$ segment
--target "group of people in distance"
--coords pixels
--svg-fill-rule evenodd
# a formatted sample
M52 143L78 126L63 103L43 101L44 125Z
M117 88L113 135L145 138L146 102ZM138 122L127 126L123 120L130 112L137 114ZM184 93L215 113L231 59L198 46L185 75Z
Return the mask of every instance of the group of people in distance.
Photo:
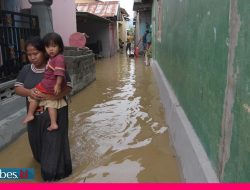
M151 45L151 33L149 29L147 29L144 34L142 39L143 43L143 47L144 53Z
M142 45L144 54L151 45L151 40L152 42L151 37L152 39L151 34L151 33L149 29L147 29L141 38L136 46L140 46L139 45L142 41ZM128 31L127 35L127 39L126 48L125 50L126 54L130 55L132 52L132 48L131 46L133 41L133 37ZM119 44L120 52L123 53L124 46L124 42L119 38Z
M128 31L127 35L127 39L126 46L125 50L126 54L130 55L131 53L131 45L133 38L129 33ZM124 49L124 44L125 44L121 39L120 37L119 39L119 43L120 53L123 53Z

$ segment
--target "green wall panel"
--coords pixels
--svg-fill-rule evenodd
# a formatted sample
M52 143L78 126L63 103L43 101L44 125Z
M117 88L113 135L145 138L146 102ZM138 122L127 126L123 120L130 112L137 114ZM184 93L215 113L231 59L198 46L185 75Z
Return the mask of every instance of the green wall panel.
M163 0L163 8L162 39L160 43L156 38L156 32L153 34L154 38L153 42L155 59L157 60L175 92L181 105L200 139L216 171L218 166L218 155L221 132L221 119L223 114L223 110L227 73L228 46L229 36L228 27L229 21L229 10L230 2L226 0ZM157 8L157 0L154 4L153 18L155 16L155 21L153 24L155 31L158 26L158 17L155 11Z
M157 40L158 16L157 6L157 1L155 0L153 7L153 54L173 88L187 116L192 124L206 151L216 172L218 173L219 161L219 150L225 93L227 82L227 71L230 35L229 34L230 28L234 27L229 25L230 4L230 0L163 0L163 10L162 37L161 42ZM250 77L250 5L249 0L231 0L237 2L237 13L240 19L240 27L233 65L234 67L234 78L236 82L235 89L234 103L232 112L233 120L232 136L230 143L230 156L225 166L224 175L221 181L240 182L250 182Z
M238 34L238 41L235 53L236 53L234 62L234 66L236 71L236 91L234 109L233 108L234 120L233 133L231 145L231 152L229 161L227 162L224 179L225 181L246 182L250 182L250 161L249 163L250 155L250 114L248 108L250 108L250 47L249 43L250 39L250 7L249 0L238 0L238 14L240 17L240 30Z

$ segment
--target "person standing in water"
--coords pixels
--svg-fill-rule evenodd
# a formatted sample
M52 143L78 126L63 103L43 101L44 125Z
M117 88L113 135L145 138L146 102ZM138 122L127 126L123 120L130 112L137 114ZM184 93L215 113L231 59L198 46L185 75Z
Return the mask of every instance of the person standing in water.
M64 56L62 55L64 48L63 42L61 36L56 33L49 33L44 36L43 40L45 47L46 52L49 57L48 63L47 63L45 72L43 80L35 86L35 90L45 94L53 95L57 95L63 90L67 87L65 77L65 73L66 67L64 61ZM34 113L38 106L43 106L48 109L49 114L51 122L51 124L48 128L49 132L50 131L58 129L57 118L57 110L67 105L66 101L63 98L55 100L46 100L38 101L33 99L29 97L30 102L28 112L26 117L24 118L23 123L26 124L34 119Z
M56 181L69 176L72 172L72 164L70 152L68 133L68 105L57 110L57 122L59 126L57 130L49 131L47 129L51 124L48 109L45 110L44 106L38 106L38 107L34 115L34 119L27 123L28 138L33 157L40 165L41 175L44 181ZM24 65L17 77L15 84L15 90L16 94L26 98L27 111L29 107L29 102L27 97L32 97L32 99L41 100L49 99L52 100L64 98L67 101L66 97L72 89L72 85L70 77L67 71L65 72L66 77L67 87L62 92L55 96L41 93L39 91L35 91L35 87L39 82L43 80L47 61L44 44L42 40L38 35L27 40L25 44L25 53L30 64Z

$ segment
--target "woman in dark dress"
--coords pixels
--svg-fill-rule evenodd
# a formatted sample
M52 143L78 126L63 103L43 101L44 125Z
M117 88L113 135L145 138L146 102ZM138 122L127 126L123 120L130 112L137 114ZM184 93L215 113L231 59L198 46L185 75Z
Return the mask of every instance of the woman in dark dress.
M41 107L38 108L35 114L35 119L28 123L27 127L28 133L29 141L34 158L36 160L41 164L41 172L42 178L46 181L53 181L58 180L64 178L68 176L72 173L72 167L69 144L68 135L68 105L58 110L58 115L57 122L59 127L58 130L48 131L47 129L50 125L50 118L48 114L48 111ZM38 37L34 37L26 42L26 47L25 47L28 59L31 64L25 65L20 72L16 80L15 86L15 90L16 94L26 97L26 102L28 106L27 96L29 96L33 98L38 100L45 99L58 99L63 97L68 94L71 90L71 82L68 73L66 73L67 88L63 91L57 96L50 96L42 94L38 94L33 88L42 80L46 65L47 61L45 57L45 49L42 40Z

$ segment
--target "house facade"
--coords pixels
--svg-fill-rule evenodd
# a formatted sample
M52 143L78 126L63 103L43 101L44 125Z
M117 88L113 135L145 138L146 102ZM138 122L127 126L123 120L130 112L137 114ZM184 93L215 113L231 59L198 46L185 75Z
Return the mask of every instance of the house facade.
M119 38L126 40L126 34L125 36L126 28L126 19L125 21L123 15L121 12L120 6L118 1L108 1L104 2L96 1L92 1L87 3L83 3L84 1L75 1L81 3L76 3L77 15L77 31L82 33L86 33L89 37L87 40L86 46L93 50L96 55L102 57L111 57L116 53L119 48Z

